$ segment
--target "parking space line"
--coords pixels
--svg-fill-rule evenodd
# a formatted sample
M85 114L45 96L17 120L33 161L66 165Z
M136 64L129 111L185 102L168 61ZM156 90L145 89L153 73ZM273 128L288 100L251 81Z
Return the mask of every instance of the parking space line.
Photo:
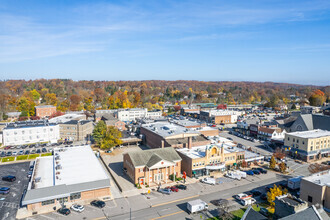
M48 216L44 215L41 214L40 216L45 218L53 220L54 219L56 218L52 218Z

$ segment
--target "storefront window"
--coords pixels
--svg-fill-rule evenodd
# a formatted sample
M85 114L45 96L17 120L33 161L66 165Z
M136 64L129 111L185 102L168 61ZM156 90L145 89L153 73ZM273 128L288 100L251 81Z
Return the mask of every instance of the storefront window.
M53 199L51 200L43 201L42 203L42 207L43 206L51 204L54 204L55 202L55 200Z
M78 193L74 193L70 195L70 200L74 200L79 199L81 198L81 194L79 191Z

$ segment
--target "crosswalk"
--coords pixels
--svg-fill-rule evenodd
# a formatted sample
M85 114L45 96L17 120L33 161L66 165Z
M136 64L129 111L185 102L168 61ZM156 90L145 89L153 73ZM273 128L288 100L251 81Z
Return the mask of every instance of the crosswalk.
M15 203L10 202L6 202L0 201L0 208L5 207L16 209L20 208L19 207L19 205Z

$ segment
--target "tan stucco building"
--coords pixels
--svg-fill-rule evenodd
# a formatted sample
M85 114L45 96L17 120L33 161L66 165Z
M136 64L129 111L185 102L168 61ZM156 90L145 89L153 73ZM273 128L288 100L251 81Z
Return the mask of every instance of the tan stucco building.
M315 130L287 133L285 134L284 145L287 150L290 150L290 153L297 158L306 161L314 161L330 155L330 131L321 130L316 128Z
M71 120L64 123L59 124L60 128L60 134L61 140L70 141L83 141L88 139L89 135L91 135L93 131L94 127L93 122L88 120Z

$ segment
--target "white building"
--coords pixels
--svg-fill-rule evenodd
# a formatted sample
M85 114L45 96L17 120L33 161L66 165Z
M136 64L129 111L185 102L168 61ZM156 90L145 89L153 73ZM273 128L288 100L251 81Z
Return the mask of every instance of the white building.
M3 146L14 145L20 145L45 142L56 143L60 138L59 125L54 123L50 123L46 120L40 120L36 121L26 121L11 123L7 124L3 131Z
M301 106L300 109L301 113L304 114L313 114L317 113L321 111L321 107L309 106Z
M120 121L133 121L137 119L148 118L156 118L161 117L162 113L161 111L149 111L145 108L130 108L132 109L128 109L118 110L119 111L115 113L115 115Z

